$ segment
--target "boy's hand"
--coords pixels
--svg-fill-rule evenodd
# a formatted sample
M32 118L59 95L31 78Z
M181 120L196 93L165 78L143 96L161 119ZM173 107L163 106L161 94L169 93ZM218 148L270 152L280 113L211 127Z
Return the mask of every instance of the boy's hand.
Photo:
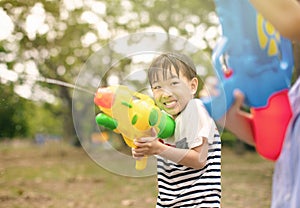
M235 100L231 107L228 110L224 116L216 122L220 125L223 124L222 126L223 126L225 122L236 122L235 118L236 118L237 115L245 114L246 116L247 112L246 114L242 109L244 101L244 95L239 89L235 89L233 93Z
M151 131L151 136L149 137L145 137L139 138L134 140L134 145L135 143L136 148L132 148L132 154L133 158L138 159L139 159L145 156L153 155L158 154L158 148L159 148L161 143L157 137L156 138L157 134L154 128L152 128Z
M239 89L235 89L237 90L234 90L233 94L234 94L235 101L232 107L232 109L234 109L239 112L240 111L242 106L243 106L244 101L245 97L244 99L244 95Z

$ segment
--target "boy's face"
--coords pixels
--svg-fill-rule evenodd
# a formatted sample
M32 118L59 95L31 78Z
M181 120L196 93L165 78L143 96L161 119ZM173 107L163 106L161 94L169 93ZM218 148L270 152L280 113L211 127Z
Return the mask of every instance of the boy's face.
M183 76L180 69L179 73L179 77L177 76L174 68L172 66L171 72L168 74L167 79L163 79L163 69L158 72L158 79L152 83L152 89L154 98L156 103L159 108L164 110L171 115L175 117L184 109L189 101L193 98L198 86L198 81L196 77L189 81L185 76Z

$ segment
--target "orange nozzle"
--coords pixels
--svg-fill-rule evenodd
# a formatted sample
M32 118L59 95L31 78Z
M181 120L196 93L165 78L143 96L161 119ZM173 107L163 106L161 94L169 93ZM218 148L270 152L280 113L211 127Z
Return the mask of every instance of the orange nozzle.
M105 108L111 108L114 102L114 94L112 90L108 88L99 88L96 93L94 98L94 102L97 106Z

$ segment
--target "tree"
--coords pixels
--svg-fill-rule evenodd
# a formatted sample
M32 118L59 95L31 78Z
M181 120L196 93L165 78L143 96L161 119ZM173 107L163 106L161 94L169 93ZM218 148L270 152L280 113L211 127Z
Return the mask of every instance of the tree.
M24 111L26 104L26 100L13 93L13 87L10 83L10 85L4 87L4 85L0 85L0 92L1 90L0 97L0 138L11 138L19 136L25 136L28 134L29 128L28 130L28 125L26 121L25 111Z
M14 29L9 37L0 41L1 62L5 63L6 69L16 74L18 78L11 83L12 88L29 88L31 96L24 97L40 102L59 103L59 108L53 108L53 115L62 114L64 137L69 141L73 141L76 135L73 125L72 112L72 90L65 87L36 81L43 77L74 84L82 66L89 56L110 41L122 34L127 34L139 31L150 31L158 28L168 34L175 34L190 39L199 39L194 35L196 30L200 30L204 33L198 37L202 44L201 48L210 52L215 38L205 34L210 27L217 24L214 20L213 1L204 1L192 0L187 2L178 0L170 2L165 0L139 1L114 0L106 1L61 1L57 2L44 0L39 1L3 0L0 5L3 10L10 18L14 25ZM125 65L121 65L119 70L125 70ZM129 60L123 64L131 64ZM49 99L52 95L56 99Z

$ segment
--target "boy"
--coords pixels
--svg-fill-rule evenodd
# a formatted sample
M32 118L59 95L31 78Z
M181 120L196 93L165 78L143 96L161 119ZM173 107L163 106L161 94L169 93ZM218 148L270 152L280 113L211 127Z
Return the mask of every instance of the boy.
M219 134L215 124L202 104L200 99L194 99L198 86L198 81L195 66L189 58L183 55L170 53L159 55L152 63L148 72L148 76L156 105L168 113L175 119L176 127L174 137L162 141L156 138L140 138L134 141L137 148L132 150L133 157L138 158L147 155L157 155L158 188L157 207L220 207L221 191L221 143Z

